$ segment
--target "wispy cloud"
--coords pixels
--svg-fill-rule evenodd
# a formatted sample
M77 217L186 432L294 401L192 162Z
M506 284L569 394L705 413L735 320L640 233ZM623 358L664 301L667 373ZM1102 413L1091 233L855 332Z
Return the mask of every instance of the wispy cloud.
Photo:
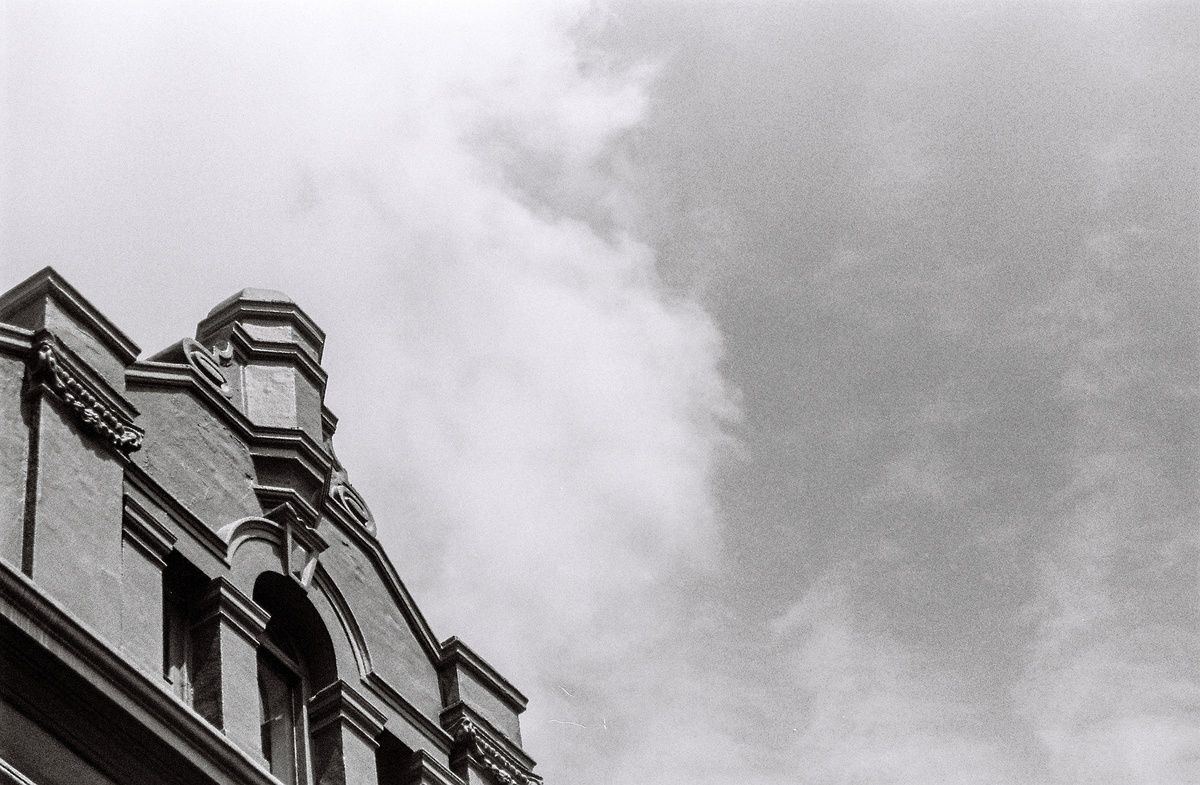
M790 653L792 683L785 685L803 696L797 706L795 736L791 751L798 780L815 783L1017 783L1006 758L1012 750L1003 748L989 734L987 724L970 701L961 697L952 674L938 670L937 660L908 649L906 645L856 613L849 589L828 578L821 580L774 625L775 632Z

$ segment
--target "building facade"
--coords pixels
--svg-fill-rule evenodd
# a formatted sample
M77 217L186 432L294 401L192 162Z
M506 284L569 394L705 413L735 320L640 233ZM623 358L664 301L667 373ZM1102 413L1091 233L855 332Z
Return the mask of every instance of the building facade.
M438 643L375 537L375 521L331 449L337 418L324 406L323 333L301 309L279 292L247 289L215 307L190 337L145 360L134 343L49 267L0 296L0 733L0 785L158 785L539 785L532 760L522 751L518 718L527 700L456 637Z

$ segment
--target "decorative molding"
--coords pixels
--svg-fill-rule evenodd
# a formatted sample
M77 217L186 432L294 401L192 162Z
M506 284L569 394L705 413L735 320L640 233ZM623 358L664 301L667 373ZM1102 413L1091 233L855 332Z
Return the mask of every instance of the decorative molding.
M16 768L2 758L0 758L0 785L37 785Z
M468 719L475 727L491 744L499 749L510 761L523 770L532 772L536 765L534 759L521 747L519 741L511 740L506 733L486 718L470 704L458 700L448 705L439 715L439 720L443 727L451 728L461 719Z
M13 325L0 322L0 352L4 352L24 359L32 349L33 331Z
M250 539L261 539L281 547L283 561L282 566L284 573L291 576L307 589L315 572L320 554L328 547L328 542L313 530L288 522L286 516L283 522L265 517L249 517L230 523L218 530L217 534L227 545L226 559L231 565L237 551L244 542Z
M144 433L117 411L116 406L103 400L105 396L82 378L82 374L70 367L52 336L44 335L35 340L31 371L33 378L42 381L46 387L68 406L79 423L124 457L141 448Z
M385 714L375 707L361 694L344 681L338 680L322 689L308 701L308 708L312 734L316 733L335 722L341 721L373 746L378 746L377 738L384 728L387 718Z
M10 318L40 298L50 299L84 325L126 365L132 363L140 353L139 347L91 304L51 267L46 267L31 276L7 292L0 294L0 313L5 318Z
M448 729L457 744L483 769L500 785L540 785L542 779L523 766L490 739L490 735L468 717L460 716Z
M197 626L205 623L214 618L218 618L253 644L257 645L260 637L265 630L270 617L268 613L223 577L214 578L208 590L198 603L198 615Z
M344 596L334 580L329 576L323 565L317 564L312 580L312 585L324 595L335 613L350 645L360 677L364 678L372 672L372 663L363 633Z
M256 457L279 458L297 461L314 479L316 485L323 487L327 480L331 462L322 445L305 432L294 429L256 425L228 399L218 393L215 387L201 379L198 371L188 364L145 360L131 365L126 372L126 384L131 387L145 387L154 388L175 387L188 389L243 441Z
M322 425L324 437L327 443L330 441L336 430L339 418L326 406L323 403L321 408L322 420Z
M162 566L173 548L177 538L167 527L156 519L126 493L124 499L123 536L134 544L146 554Z
M438 664L439 673L444 673L456 665L464 668L483 686L487 688L515 714L521 714L525 709L529 700L522 693L482 658L456 636L441 643L442 654Z
M427 751L418 749L414 751L410 758L407 781L415 785L463 785L464 781L445 767L442 763L431 756Z
M274 324L283 323L295 327L312 348L315 362L320 362L326 334L299 306L281 293L249 290L243 290L215 306L197 326L197 335L211 335L232 322L236 328L239 317ZM260 342L269 346L276 342ZM244 335L257 343L249 334Z
M432 665L436 666L441 658L440 646L429 625L399 576L378 540L372 537L361 527L350 523L344 514L334 514L324 519L334 525L340 533L344 533L371 563L380 579L403 615ZM326 509L338 510L337 506Z
M227 398L232 398L233 392L221 368L230 364L233 354L232 348L227 342L223 349L214 348L210 350L194 339L186 338L180 343L184 356L188 363L196 370L200 377L215 387L223 395Z
M168 516L169 520L188 535L190 540L197 543L224 566L228 566L227 553L227 544L218 535L182 504L167 492L137 464L130 462L125 465L126 498L129 497L128 489L135 490Z
M228 335L228 343L237 348L242 356L250 361L261 360L270 363L282 363L296 368L319 388L323 390L327 384L328 374L319 364L319 359L315 358L298 344L290 342L265 341L251 336L241 324L234 323Z
M255 484L253 489L257 498L266 511L263 516L282 523L292 523L310 529L316 528L320 513L296 490L289 487L270 486Z
M446 730L423 714L377 673L371 672L362 679L369 690L382 700L399 716L421 732L424 737L435 744L440 751L448 754L452 745L452 739Z

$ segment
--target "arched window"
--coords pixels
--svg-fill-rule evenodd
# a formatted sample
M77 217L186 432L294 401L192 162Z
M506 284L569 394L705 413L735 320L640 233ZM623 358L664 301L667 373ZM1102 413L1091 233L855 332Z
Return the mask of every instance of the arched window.
M286 785L311 785L314 781L314 756L308 723L307 708L310 697L337 678L331 641L317 613L299 586L288 577L265 572L255 583L254 600L271 615L258 651L257 661L260 708L261 752L272 774Z

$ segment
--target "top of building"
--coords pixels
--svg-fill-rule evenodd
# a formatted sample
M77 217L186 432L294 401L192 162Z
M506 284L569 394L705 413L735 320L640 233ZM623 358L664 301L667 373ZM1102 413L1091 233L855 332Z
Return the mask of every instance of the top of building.
M115 771L106 760L122 739L105 737L113 715L78 717L68 711L30 718L66 738L113 781L152 782L190 772L181 782L271 785L263 769L287 785L378 785L382 780L460 785L537 785L533 762L521 747L519 720L527 699L457 637L439 643L376 537L376 520L332 450L336 418L324 405L327 374L320 365L325 333L290 297L270 289L244 289L211 309L194 334L141 361L137 346L53 270L48 267L0 297L0 570L0 623L0 667L16 684L49 641L70 641L83 655L74 674L37 689L66 689L80 679L114 706L138 707L120 722L139 727L141 712L154 721L131 736L130 749L177 747L182 757L162 748L158 758L129 754ZM304 722L281 723L267 704L278 699L307 713ZM52 750L22 763L36 768L42 758L77 754ZM6 651L34 651L21 662L8 663ZM40 677L38 665L27 673L30 690ZM28 629L51 629L51 636L27 636ZM162 698L172 692L188 712ZM336 753L341 762L318 772ZM137 777L125 769L151 767Z
M209 317L232 304L239 301L270 303L296 304L287 294L280 291L271 289L248 287L231 296L214 307L209 312Z

